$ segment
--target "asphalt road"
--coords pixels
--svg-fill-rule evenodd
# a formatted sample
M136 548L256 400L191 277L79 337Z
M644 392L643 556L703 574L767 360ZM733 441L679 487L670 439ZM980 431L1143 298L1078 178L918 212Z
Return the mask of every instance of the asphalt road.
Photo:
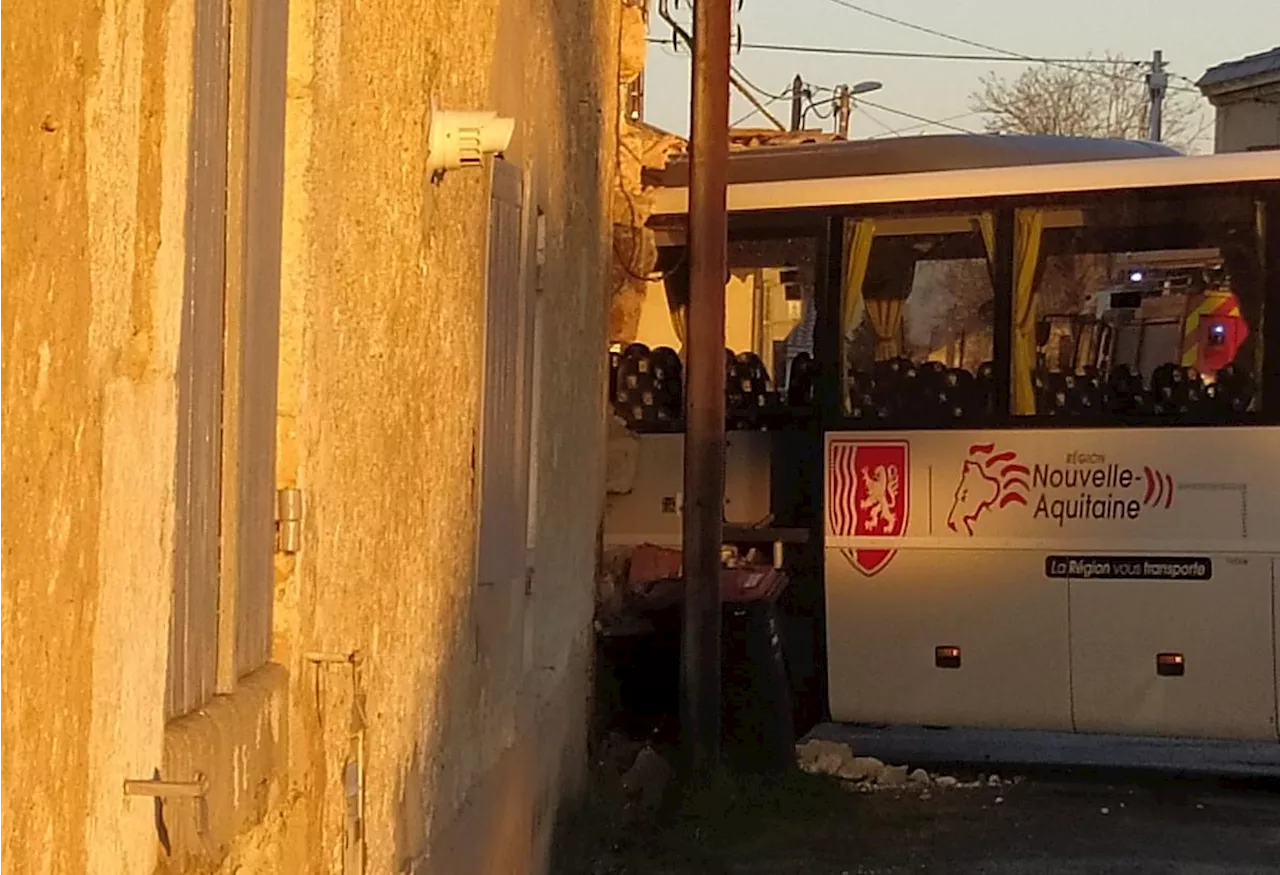
M862 795L849 814L860 839L839 852L853 863L845 867L837 857L811 872L874 873L938 872L1074 875L1078 873L1185 873L1189 875L1280 874L1280 743L1215 742L1076 734L827 725L818 728L813 735L848 742L855 752L972 780L980 770L1022 779L1012 786L933 792L923 801L917 792Z
M927 800L917 792L883 792L858 796L848 808L849 834L832 842L816 837L802 853L803 867L776 858L732 865L729 872L780 875L784 872L891 875L910 873L1066 875L1133 873L1140 875L1247 875L1280 872L1280 796L1272 786L1132 773L1118 774L1089 769L1029 776L1015 786L932 792Z
M798 774L741 781L727 794L700 799L648 824L634 824L579 845L577 854L552 871L598 875L898 875L908 873L946 873L950 875L1263 875L1280 875L1280 778L1273 772L1272 747L1074 737L1067 740L1017 734L1004 745L992 733L940 733L934 730L889 730L864 727L821 727L814 735L855 742L854 752L915 766L971 784L982 778L982 786L918 786L862 792L854 785L831 778Z

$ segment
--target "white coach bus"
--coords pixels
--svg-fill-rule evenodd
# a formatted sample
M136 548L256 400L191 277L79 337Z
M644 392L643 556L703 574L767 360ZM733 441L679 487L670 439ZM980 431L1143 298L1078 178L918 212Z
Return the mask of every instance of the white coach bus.
M835 721L1088 731L1228 739L1280 739L1280 151L1187 157L1148 143L973 135L757 149L730 157L730 327L740 336L738 362L767 374L739 385L731 363L729 404L771 412L735 418L727 478L756 524L808 532L807 545L787 547L790 657L797 693ZM612 544L639 543L678 531L679 447L679 409L656 425L636 408L641 490L614 502L605 528ZM684 262L688 163L676 162L651 179L666 295L648 295L670 318L659 341L681 337L689 287ZM618 387L618 410L628 419L625 387Z

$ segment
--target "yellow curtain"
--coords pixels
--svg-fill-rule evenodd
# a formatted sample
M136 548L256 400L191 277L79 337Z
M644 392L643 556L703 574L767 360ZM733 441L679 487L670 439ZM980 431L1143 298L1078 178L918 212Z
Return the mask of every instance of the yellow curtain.
M845 255L844 262L841 315L841 380L847 379L848 367L848 340L860 322L864 308L863 288L875 233L874 221L870 219L845 220L844 243ZM846 407L849 400L845 397Z
M1018 209L1015 218L1014 262L1014 288L1012 346L1013 359L1012 388L1013 413L1017 415L1035 414L1036 410L1033 377L1036 360L1036 315L1035 284L1044 220L1043 209Z
M680 305L669 309L670 317L673 330L682 347L685 342L687 327L687 305Z
M900 299L868 299L865 303L869 321L877 336L876 361L882 361L901 355L901 342L904 300Z
M995 232L993 215L989 212L985 212L978 215L973 221L982 237L987 255L988 262L993 263L995 250Z

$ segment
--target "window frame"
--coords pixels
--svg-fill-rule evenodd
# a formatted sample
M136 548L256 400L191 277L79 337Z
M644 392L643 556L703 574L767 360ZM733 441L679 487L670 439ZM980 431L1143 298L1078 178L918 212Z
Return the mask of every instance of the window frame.
M175 471L175 565L167 641L164 718L168 722L197 712L217 696L233 694L244 677L270 664L272 656L277 481L275 468L280 322L280 276L287 7L270 5L240 17L227 4L202 2L195 9L195 80L212 86L193 95L188 173L187 262L178 384L179 425ZM188 569L193 542L206 556L196 580ZM195 586L202 616L183 613ZM202 429L194 429L197 407L204 400L209 418ZM203 652L200 663L193 666L187 652L193 639ZM203 516L192 512L205 504Z
M176 392L178 420L175 453L174 573L167 640L164 718L170 720L196 711L217 694L221 642L219 610L222 589L223 480L227 464L223 443L227 285L229 212L227 202L230 132L228 97L232 64L229 7L214 0L199 0L193 11L192 92L186 187L185 256Z
M533 384L533 325L536 294L530 262L530 239L537 232L530 221L530 175L517 164L496 156L489 161L483 307L480 343L481 372L475 432L474 495L476 514L474 577L476 586L487 587L520 583L528 588L531 574L531 534L529 526L533 434L531 421L537 389ZM500 413L489 410L494 386L492 376L505 370L513 401L502 431L512 439L510 446L491 429ZM515 249L496 252L495 222L502 207L514 209ZM504 325L496 293L505 295L507 304L514 303L515 318ZM499 328L511 328L510 344L502 347ZM508 480L495 491L489 481L496 476ZM502 472L498 458L508 455L509 470ZM514 256L511 263L497 261L500 255ZM505 281L507 289L496 289L495 280ZM490 358L496 349L503 361Z

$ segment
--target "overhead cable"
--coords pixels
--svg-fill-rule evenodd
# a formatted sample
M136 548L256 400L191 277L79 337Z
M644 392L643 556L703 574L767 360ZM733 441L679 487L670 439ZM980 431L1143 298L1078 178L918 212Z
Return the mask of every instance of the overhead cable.
M883 134L875 134L867 139L875 139L887 136L900 136L926 128L983 114L972 110L967 112L945 117L934 121L918 123L888 130ZM859 107L870 119L872 114L866 112L865 108Z
M861 96L857 101L858 105L870 106L876 109L924 123L928 126L940 127L966 134L978 133L940 119L932 119L871 101Z
M1072 66L1074 62L1059 61L1055 59L1043 59L969 39L893 17L864 7L847 0L827 0L832 3L870 17L940 38L1026 62L1041 63L1084 74L1125 81L1133 81L1131 77L1103 70L1092 70L1085 67ZM1091 59L1089 63L1107 63L1106 59ZM1136 68L1146 62L1130 61Z

